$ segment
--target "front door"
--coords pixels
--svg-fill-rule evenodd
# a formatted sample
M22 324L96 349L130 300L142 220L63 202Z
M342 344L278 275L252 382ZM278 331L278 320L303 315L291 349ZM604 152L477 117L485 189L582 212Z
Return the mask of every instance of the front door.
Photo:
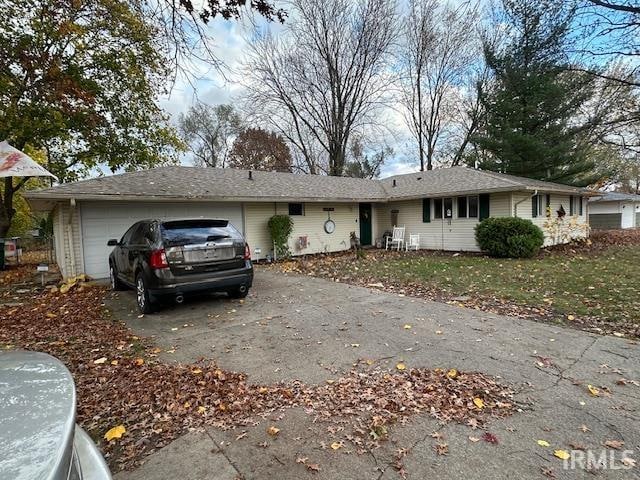
M370 203L360 203L359 206L360 237L360 241L362 246L367 246L372 244L372 208Z

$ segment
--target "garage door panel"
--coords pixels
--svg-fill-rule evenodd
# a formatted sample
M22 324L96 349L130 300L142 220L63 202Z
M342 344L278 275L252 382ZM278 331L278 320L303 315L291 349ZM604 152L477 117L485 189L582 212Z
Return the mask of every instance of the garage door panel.
M113 248L106 245L108 239L120 239L129 227L135 222L146 219L156 219L167 220L187 218L223 218L229 220L239 231L243 231L242 212L241 204L234 203L195 203L165 204L143 203L132 204L120 203L82 202L80 206L81 212L82 238L84 257L85 273L95 278L108 278L108 257Z

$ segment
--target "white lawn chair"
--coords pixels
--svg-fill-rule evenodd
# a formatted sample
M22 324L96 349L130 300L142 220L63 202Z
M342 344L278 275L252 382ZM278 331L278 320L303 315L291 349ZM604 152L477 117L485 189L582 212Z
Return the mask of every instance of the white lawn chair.
M418 234L410 234L409 236L409 240L406 244L406 251L408 251L412 249L418 250L420 246L420 235Z
M385 248L387 251L391 247L397 246L398 251L404 246L405 226L399 227L394 226L393 229L392 237L387 237Z

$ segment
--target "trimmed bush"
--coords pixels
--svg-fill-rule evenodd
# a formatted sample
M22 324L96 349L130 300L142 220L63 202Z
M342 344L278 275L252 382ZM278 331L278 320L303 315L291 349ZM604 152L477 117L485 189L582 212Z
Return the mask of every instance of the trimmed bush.
M537 254L544 242L544 235L541 229L529 220L515 217L492 218L483 219L475 228L475 234L476 240L481 250L495 257L524 258L530 258Z

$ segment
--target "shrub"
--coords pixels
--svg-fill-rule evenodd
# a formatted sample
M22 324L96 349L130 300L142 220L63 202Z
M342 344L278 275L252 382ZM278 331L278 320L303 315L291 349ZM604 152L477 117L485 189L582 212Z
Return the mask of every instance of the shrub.
M268 222L268 228L274 245L276 258L285 258L290 256L290 252L288 242L290 236L293 228L293 221L289 215L273 215Z
M544 235L541 229L529 220L515 217L505 217L503 218L486 218L476 226L475 232L476 240L481 249L490 255L496 257L529 258L534 256L544 244Z

